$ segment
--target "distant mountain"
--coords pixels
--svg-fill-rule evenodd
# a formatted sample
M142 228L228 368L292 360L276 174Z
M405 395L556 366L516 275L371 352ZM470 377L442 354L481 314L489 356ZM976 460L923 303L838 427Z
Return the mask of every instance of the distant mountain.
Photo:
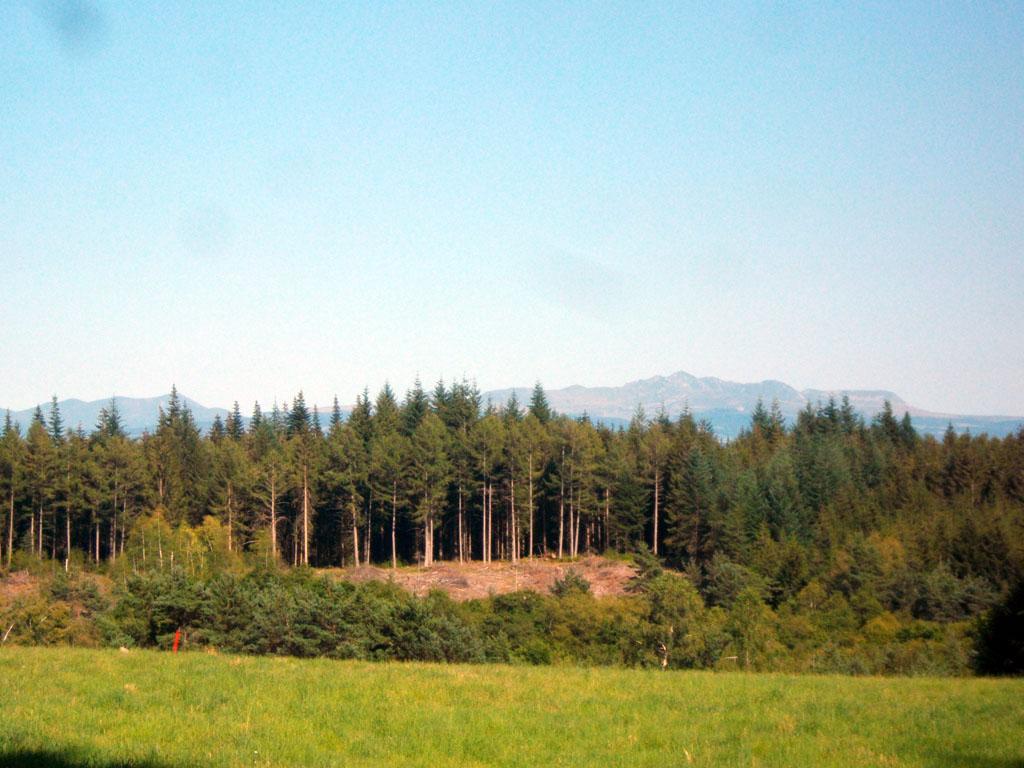
M869 419L881 411L887 399L898 417L908 412L919 431L940 435L951 422L957 430L1001 436L1014 432L1024 423L1024 418L992 416L966 416L936 413L912 406L895 393L887 390L798 390L782 381L768 380L755 383L737 383L713 377L698 377L682 371L666 376L657 376L632 382L616 387L587 387L576 385L546 392L551 405L558 412L574 415L588 414L591 418L614 426L627 423L640 404L649 417L663 409L673 418L687 409L699 418L707 419L720 437L733 437L750 424L750 416L760 398L767 408L776 400L783 414L791 421L808 404L826 403L831 396L838 402L845 394L856 410ZM484 399L499 404L505 403L514 391L522 404L528 402L533 387L514 387L484 393Z
M156 428L160 407L166 410L171 394L161 396L148 398L114 397L124 428L130 435L137 436L147 430L152 431ZM58 401L58 405L66 427L70 429L77 429L79 425L88 433L96 426L101 409L110 407L111 398L87 402L77 399ZM222 408L209 408L187 397L179 395L179 399L189 407L199 427L203 429L210 427L217 415L226 418L228 411ZM35 411L34 407L12 413L12 419L25 431L31 423ZM49 415L50 402L43 402L41 406L45 417Z
M670 375L638 380L616 387L587 387L576 385L546 392L551 405L558 412L577 416L586 413L594 420L614 427L627 424L639 404L651 418L663 408L673 419L687 408L698 418L708 420L719 437L733 438L750 425L750 417L759 399L768 407L777 400L785 417L792 422L803 408L847 396L856 410L868 419L874 418L887 399L898 417L908 411L916 428L924 434L941 435L951 423L958 432L984 433L1002 437L1024 427L1024 417L955 415L932 412L909 404L896 393L885 390L797 390L784 382L769 380L753 383L732 382L714 377L698 377L681 371ZM115 397L126 431L134 437L156 427L160 406L166 409L170 394L149 398ZM88 433L95 426L101 409L110 405L110 399L84 402L75 398L58 402L66 426L73 429L81 425ZM225 408L207 407L187 397L178 395L191 410L199 427L206 430L218 415L225 419L228 412ZM533 387L516 387L482 393L484 400L503 405L514 391L523 406L529 401ZM30 425L35 408L12 412L12 418L25 430ZM41 404L45 416L49 414L49 402ZM327 409L321 413L322 423L326 424Z

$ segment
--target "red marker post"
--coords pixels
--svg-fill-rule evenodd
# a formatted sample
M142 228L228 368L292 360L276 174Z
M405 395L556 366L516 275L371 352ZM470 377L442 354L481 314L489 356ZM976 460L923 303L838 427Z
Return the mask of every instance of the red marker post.
M173 653L177 653L179 648L181 632L179 628L175 633L173 643Z

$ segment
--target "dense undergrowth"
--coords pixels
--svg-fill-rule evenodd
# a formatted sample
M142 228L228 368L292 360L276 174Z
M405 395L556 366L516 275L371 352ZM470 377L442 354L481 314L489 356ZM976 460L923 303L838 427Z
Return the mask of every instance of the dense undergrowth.
M0 613L5 643L22 644L169 648L179 630L183 649L214 649L226 652L344 659L590 665L889 674L963 675L973 672L1019 673L1020 649L1012 646L1020 628L1019 593L985 620L926 620L885 610L881 605L849 600L814 583L774 609L750 586L709 601L685 575L663 570L651 557L637 556L640 569L626 596L595 598L584 579L571 570L548 594L524 591L457 603L439 590L421 598L387 582L350 583L319 575L308 569L254 568L192 576L180 568L98 575L77 568L69 575L39 565L33 578L22 572L7 577Z

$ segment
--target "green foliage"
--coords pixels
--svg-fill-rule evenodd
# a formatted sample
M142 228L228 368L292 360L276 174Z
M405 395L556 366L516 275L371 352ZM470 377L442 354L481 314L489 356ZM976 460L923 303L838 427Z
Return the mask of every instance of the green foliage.
M992 609L982 620L978 629L976 644L975 668L980 674L995 675L1024 675L1024 582L1019 582L1009 593L1003 601Z
M587 594L590 590L590 584L575 568L569 568L562 577L556 580L551 587L551 593L557 597L563 597L574 594Z
M105 574L122 586L152 579L171 591L165 613L115 607L106 611L61 583L32 599L71 606L71 617L131 643L161 643L175 622L188 620L191 643L215 643L213 613L189 613L218 579L281 578L286 568L536 557L633 556L640 572L630 597L617 603L593 599L567 576L531 615L547 622L542 633L496 626L497 615L519 622L518 613L494 612L485 634L476 609L415 602L405 607L438 635L404 631L380 653L451 657L461 620L473 631L464 644L467 656L523 661L654 664L720 666L728 661L755 668L875 671L965 670L970 627L1024 578L1024 431L999 440L949 431L941 441L915 434L910 420L887 405L869 426L847 401L809 404L788 427L777 404L755 408L749 430L726 444L686 412L673 421L662 411L652 420L639 408L626 430L554 413L538 383L524 411L516 395L507 404L482 406L476 386L464 381L426 391L417 383L400 406L390 388L360 394L348 419L336 405L325 434L302 393L266 415L256 404L248 431L236 403L227 419L204 435L175 389L153 433L129 440L113 400L91 434L66 429L58 408L40 409L24 435L7 420L0 438L0 567L49 580L55 569ZM310 632L269 645L274 653L374 655L369 640L325 640L342 619L312 597L324 587L307 585L280 592L283 623L302 615ZM44 631L39 605L24 603L25 624L10 637L61 637L60 621ZM682 589L692 589L701 602L667 618L650 606L683 602ZM175 580L202 585L198 598ZM661 561L678 572L665 582ZM360 590L358 600L387 603ZM272 611L263 623L274 634Z

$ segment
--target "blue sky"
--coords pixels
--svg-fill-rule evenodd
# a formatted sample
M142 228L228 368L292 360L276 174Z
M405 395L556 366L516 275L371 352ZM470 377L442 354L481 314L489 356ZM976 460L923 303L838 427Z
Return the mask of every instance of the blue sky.
M746 381L777 378L800 387L886 387L921 407L954 412L1024 414L1024 3L781 4L727 5L555 3L281 3L15 2L0 4L0 249L4 299L0 304L0 405L22 409L48 396L157 395L172 384L208 405L289 398L300 388L321 404L390 381L402 391L417 373L427 382L466 375L485 389L511 385L613 384L675 370Z

